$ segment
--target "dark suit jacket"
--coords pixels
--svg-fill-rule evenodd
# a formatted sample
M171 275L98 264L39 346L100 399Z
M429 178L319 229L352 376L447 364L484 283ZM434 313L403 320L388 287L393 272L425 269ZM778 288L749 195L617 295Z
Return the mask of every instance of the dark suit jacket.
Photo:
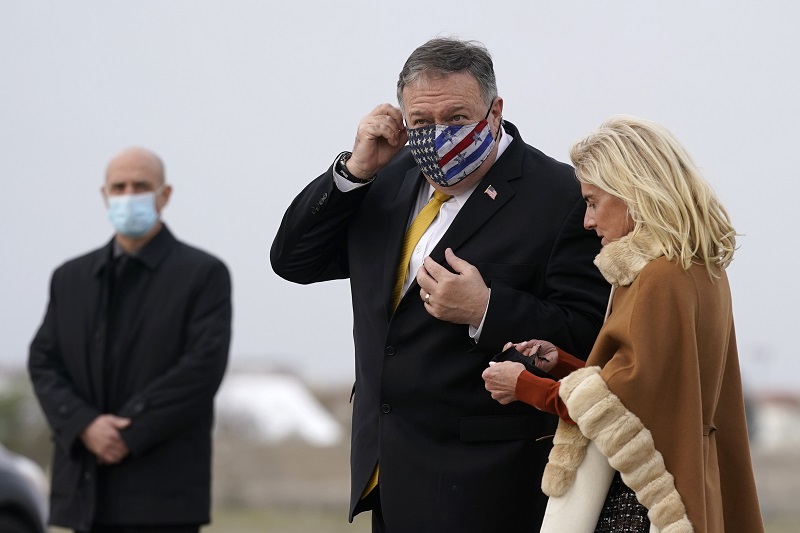
M213 400L226 366L231 330L231 290L229 272L220 260L180 242L164 227L131 261L110 293L112 244L61 265L53 274L46 316L30 347L29 370L34 388L53 433L54 441L50 523L87 531L93 521L114 524L200 524L209 522L211 445ZM131 425L121 432L131 454L118 465L98 467L95 458L80 441L79 434L96 417L106 412L133 419Z
M401 243L422 177L407 147L368 186L343 194L334 185L331 169L307 186L289 207L271 249L273 270L290 281L305 283L349 277L353 302L356 375L351 456L351 516L364 509L360 496L375 465L380 462L380 492L384 516L390 532L436 532L537 531L546 499L538 488L557 419L519 402L504 407L490 398L480 374L505 342L536 338L547 339L585 359L600 327L609 288L591 262L601 247L596 235L581 227L585 208L572 168L550 158L524 143L518 131L509 123L504 124L514 141L493 165L430 256L442 265L446 246L479 269L491 290L491 300L478 345L469 338L467 326L438 321L427 313L419 297L419 286L414 282L393 314L390 301ZM484 192L490 184L497 192L495 200Z

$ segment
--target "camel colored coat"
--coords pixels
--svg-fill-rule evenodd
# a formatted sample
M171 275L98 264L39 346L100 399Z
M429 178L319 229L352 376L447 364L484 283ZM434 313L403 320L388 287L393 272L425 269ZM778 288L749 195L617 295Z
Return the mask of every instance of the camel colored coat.
M724 270L718 270L713 280L703 265L694 265L688 270L662 256L651 242L648 257L632 251L627 237L606 246L594 261L614 288L607 318L584 368L563 378L559 392L577 426L561 422L543 481L543 490L552 497L566 493L582 460L588 443L591 439L649 511L650 519L657 530L706 533L759 533L763 528L751 463L728 280Z

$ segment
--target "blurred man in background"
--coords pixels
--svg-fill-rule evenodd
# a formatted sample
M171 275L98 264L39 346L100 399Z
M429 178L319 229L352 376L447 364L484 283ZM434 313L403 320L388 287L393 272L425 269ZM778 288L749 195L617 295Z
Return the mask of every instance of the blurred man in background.
M177 240L161 220L161 213L171 196L172 187L166 183L163 163L154 153L141 148L129 148L110 161L102 191L116 235L105 246L57 267L52 277L49 302L43 322L31 345L28 366L33 385L54 437L49 523L87 533L195 533L210 520L210 485L213 400L226 368L231 332L231 288L229 272L221 260Z

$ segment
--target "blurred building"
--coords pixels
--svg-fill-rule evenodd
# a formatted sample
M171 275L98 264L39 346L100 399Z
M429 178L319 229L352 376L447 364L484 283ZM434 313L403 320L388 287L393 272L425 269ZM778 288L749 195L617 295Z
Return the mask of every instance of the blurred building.
M232 371L227 374L216 397L217 431L228 431L264 443L277 443L287 440L298 439L314 446L332 446L342 442L344 431L340 424L334 417L317 399L300 379L292 375L266 372L240 372Z

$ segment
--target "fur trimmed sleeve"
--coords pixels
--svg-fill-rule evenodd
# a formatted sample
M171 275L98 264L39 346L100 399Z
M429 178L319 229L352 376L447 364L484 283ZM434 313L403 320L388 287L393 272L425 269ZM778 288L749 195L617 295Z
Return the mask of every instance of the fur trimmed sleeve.
M652 436L636 415L629 411L609 389L599 374L600 367L589 367L576 371L562 380L560 395L580 431L565 428L564 424L560 424L546 471L542 489L551 496L557 496L565 492L574 478L574 473L583 459L588 439L593 440L613 468L620 472L624 483L636 493L637 498L648 510L648 515L652 523L664 533L691 533L693 529L680 496L675 488L673 476L666 470L662 456L654 447Z

